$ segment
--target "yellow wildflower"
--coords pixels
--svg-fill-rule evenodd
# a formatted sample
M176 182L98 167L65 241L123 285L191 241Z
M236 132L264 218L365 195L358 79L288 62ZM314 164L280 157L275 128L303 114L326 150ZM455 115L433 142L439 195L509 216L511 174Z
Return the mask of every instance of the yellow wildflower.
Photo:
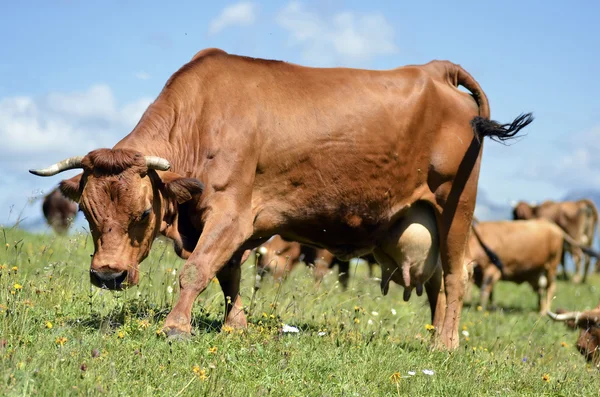
M360 319L356 318L354 318L354 322L355 324L359 324L360 323Z
M17 272L18 271L18 267L17 266L13 266L11 269L12 271Z
M463 325L462 330L466 331L467 330L467 326L465 325Z
M150 323L146 320L139 320L138 323L139 328L144 329L148 328L150 325Z
M398 372L394 372L390 377L390 381L395 384L399 383L401 379L401 374Z
M117 335L119 339L123 339L125 336L124 332L123 331L119 331Z
M53 326L53 324L49 321L48 320L45 324L45 326L47 329L51 329Z
M262 315L264 318L267 318L268 316L266 312L263 312Z
M222 327L222 331L226 333L231 334L233 332L233 328L230 326L225 325Z
M57 337L55 341L55 343L61 346L65 346L63 345L69 340L65 337Z
M549 374L545 374L542 376L542 380L545 382L549 382L550 380L550 376Z
M14 289L16 290L20 290L24 287L21 284L17 283L16 282L13 286Z
M562 343L561 341L561 346L564 347L568 347L568 344L567 343L563 341Z
M217 351L218 350L216 346L212 347L208 349L209 354L215 354Z
M482 309L482 306L477 306L476 310L477 308L477 311L482 311L483 307Z
M201 369L198 365L194 365L192 369L193 373L197 375L201 381L205 381L208 377L208 376L206 373L206 369L202 368Z
M435 329L435 327L434 326L430 324L426 324L425 327L426 330L431 331Z

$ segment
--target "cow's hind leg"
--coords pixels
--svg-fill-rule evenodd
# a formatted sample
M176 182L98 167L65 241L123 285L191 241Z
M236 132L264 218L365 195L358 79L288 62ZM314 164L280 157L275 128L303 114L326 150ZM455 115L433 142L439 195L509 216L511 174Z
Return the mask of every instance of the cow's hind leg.
M501 278L501 273L496 267L490 266L485 270L483 277L482 285L480 291L480 304L485 311L488 305L493 299L493 289L495 285Z
M583 257L583 253L582 252L579 248L573 247L571 253L575 267L574 274L572 281L577 284L582 282L581 270L581 266Z
M458 348L459 344L458 332L463 304L464 293L467 276L465 266L465 253L471 225L475 202L477 173L474 171L460 194L459 182L455 181L446 200L441 200L440 205L444 210L438 214L438 226L440 241L440 258L441 258L446 299L446 309L443 326L435 346L451 350Z
M587 282L587 278L590 267L591 261L591 257L588 255L584 255L583 260L584 261L583 268L583 273L581 282L585 284ZM592 248L590 245L589 248Z
M241 265L240 254L236 253L226 266L221 269L217 274L217 278L224 294L225 300L225 311L224 324L236 328L245 328L247 325L246 317L243 309L242 300L240 295Z
M167 335L191 334L191 313L194 302L198 295L206 288L208 284L223 268L251 235L252 225L250 214L231 208L226 201L222 203L215 203L215 207L219 210L211 213L206 222L201 236L193 252L185 264L180 275L180 296L175 306L166 318L164 330ZM224 293L231 296L232 304L227 313L227 319L235 324L240 325L244 324L246 320L239 301L239 273L234 266L233 271L220 273L220 277L226 284Z
M345 291L347 289L349 285L350 271L350 263L349 261L345 261L337 260L338 264L338 280L342 286L342 287Z

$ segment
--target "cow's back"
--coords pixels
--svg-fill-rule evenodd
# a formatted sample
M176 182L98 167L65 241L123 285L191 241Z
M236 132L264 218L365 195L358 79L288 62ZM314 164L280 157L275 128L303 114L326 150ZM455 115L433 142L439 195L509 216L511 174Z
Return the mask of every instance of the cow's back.
M209 98L219 98L205 103L205 131L215 131L227 120L237 128L231 134L240 134L239 139L233 140L226 134L205 139L207 152L225 146L231 148L234 141L241 146L233 148L248 162L248 168L255 168L252 202L255 219L255 230L265 229L265 234L279 233L278 224L290 225L290 220L301 220L298 225L293 225L294 234L285 237L304 242L320 242L335 249L338 240L353 240L370 246L379 237L380 225L386 223L409 203L428 193L428 179L434 170L445 178L452 178L474 137L470 122L478 113L477 104L471 97L439 77L435 69L412 66L385 71L376 71L340 68L310 68L279 62L272 62L219 54L210 68L210 86L204 90ZM318 223L331 225L329 230L313 229Z

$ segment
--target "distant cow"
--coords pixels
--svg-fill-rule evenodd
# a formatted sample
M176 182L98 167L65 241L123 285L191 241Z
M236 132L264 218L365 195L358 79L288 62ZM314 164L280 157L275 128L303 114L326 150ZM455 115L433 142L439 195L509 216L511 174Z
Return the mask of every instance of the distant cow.
M587 361L591 361L595 366L600 366L600 304L594 309L582 312L560 312L556 313L548 312L548 314L553 320L565 322L571 328L581 330L576 345L577 348Z
M419 251L419 259L441 258L445 293L440 294L441 277L434 277L428 290L438 346L456 350L464 289L464 253L475 205L484 138L506 141L534 120L526 113L505 124L491 120L488 99L477 81L463 68L446 60L385 70L305 67L289 63L232 55L216 48L201 51L170 77L156 100L149 106L134 129L111 149L98 149L31 172L47 177L68 169L81 169L83 173L61 182L61 192L78 202L89 223L95 246L90 268L90 280L95 286L119 289L139 283L140 266L159 232L173 239L177 254L187 260L180 274L180 295L163 326L169 336L191 335L192 308L199 294L217 277L226 298L225 323L235 328L248 326L240 294L241 260L247 249L255 248L272 235L327 249L343 261L373 253L381 267L384 293L390 280L418 286L426 277L409 278L412 269L423 267L403 253ZM400 235L407 218L423 220L430 229L415 240Z
M68 230L76 216L77 212L77 204L62 195L58 188L56 188L44 197L42 208L44 216L47 222L57 234L65 234Z
M591 247L593 244L598 217L598 213L595 205L591 200L583 199L585 200L557 202L551 201L546 201L539 205L530 204L525 202L519 202L513 209L513 220L524 219L544 218L554 222L573 238L577 242L587 247ZM575 247L569 247L568 250L572 255L575 266L575 275L573 279L574 282L586 282L590 263L590 256L583 257L581 250ZM583 277L580 276L582 258L584 262L583 271Z
M473 264L473 281L481 289L480 304L485 307L489 300L496 282L500 280L512 281L517 283L528 282L538 294L538 301L540 314L545 314L549 309L556 286L556 276L557 268L562 256L564 243L576 246L576 242L554 223L545 219L535 219L531 220L480 222L473 227L467 251L467 260ZM598 255L589 249L583 248L587 254Z
M275 280L284 280L287 276L296 266L299 262L303 262L307 265L314 268L314 274L316 282L320 282L328 270L331 269L337 262L339 269L338 279L344 289L347 289L349 280L349 261L343 261L335 258L332 253L324 249L318 249L307 245L285 240L280 235L275 235L268 241L260 246L256 251L260 254L257 261L258 277L262 277L266 272L270 272ZM371 254L364 257L369 266L369 275L372 276L372 267L375 263L375 260Z

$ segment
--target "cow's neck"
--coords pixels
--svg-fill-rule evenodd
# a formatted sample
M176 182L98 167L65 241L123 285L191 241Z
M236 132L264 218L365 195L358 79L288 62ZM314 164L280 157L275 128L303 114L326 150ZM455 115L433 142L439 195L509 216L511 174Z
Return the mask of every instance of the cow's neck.
M116 144L114 148L126 148L138 151L145 155L159 156L168 160L171 164L171 171L187 176L197 167L192 162L195 157L192 152L193 143L191 128L196 124L192 118L197 113L190 109L185 108L194 105L180 100L181 96L165 90L160 95L155 102L151 104L145 112L133 131Z

